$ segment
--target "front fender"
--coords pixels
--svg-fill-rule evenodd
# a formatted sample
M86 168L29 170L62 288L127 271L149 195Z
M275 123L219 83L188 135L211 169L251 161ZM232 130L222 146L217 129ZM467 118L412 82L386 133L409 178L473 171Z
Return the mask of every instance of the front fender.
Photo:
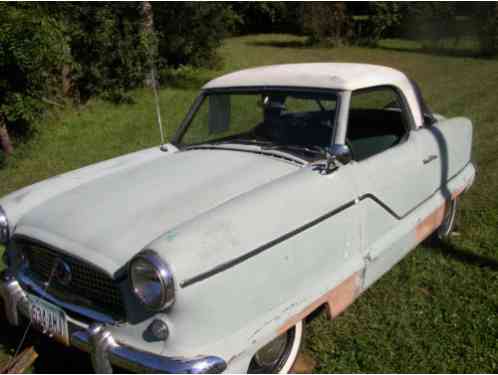
M310 308L329 303L336 288L346 282L347 286L338 297L337 314L341 311L341 307L354 299L361 283L361 272L364 264L360 251L360 213L355 202L355 189L351 182L349 165L328 176L321 175L310 166L229 202L169 232L148 246L163 256L173 268L177 290L177 301L167 314L172 326L172 335L165 348L187 356L208 353L224 358L228 363L228 371L247 371L248 361L260 347L292 325L292 319L301 319L311 312Z

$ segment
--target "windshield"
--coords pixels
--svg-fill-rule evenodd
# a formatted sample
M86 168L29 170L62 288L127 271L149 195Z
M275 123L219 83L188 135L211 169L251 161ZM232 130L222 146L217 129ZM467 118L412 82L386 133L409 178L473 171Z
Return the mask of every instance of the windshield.
M330 146L336 117L337 97L335 93L283 91L259 91L257 92L227 92L205 93L190 121L177 137L176 144L181 147L192 146L199 146L203 144L226 146L230 144L258 146L267 149L276 149L284 152L305 154L317 154L317 150L324 147Z

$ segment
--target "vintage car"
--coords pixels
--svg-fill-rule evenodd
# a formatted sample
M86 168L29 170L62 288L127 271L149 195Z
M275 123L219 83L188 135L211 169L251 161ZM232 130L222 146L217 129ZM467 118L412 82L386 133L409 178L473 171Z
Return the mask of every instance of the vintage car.
M112 159L29 186L0 199L0 229L8 266L2 277L1 292L9 322L16 326L28 321L55 339L90 353L95 372L110 372L116 367L139 372L209 373L217 372L248 373L290 372L300 350L305 320L324 307L332 319L346 309L357 297L427 237L443 238L452 231L458 197L472 185L476 171L471 161L472 123L466 118L448 119L430 112L416 84L399 71L386 67L360 64L320 63L269 66L239 71L214 79L205 85L170 143Z

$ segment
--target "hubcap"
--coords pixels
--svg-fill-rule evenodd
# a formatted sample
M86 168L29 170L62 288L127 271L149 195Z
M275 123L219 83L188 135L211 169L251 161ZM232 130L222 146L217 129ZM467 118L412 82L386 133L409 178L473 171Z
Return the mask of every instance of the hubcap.
M248 373L279 373L284 366L289 358L295 337L295 328L291 328L285 333L279 336L261 348L254 356L249 367Z
M278 362L284 352L286 348L287 341L287 335L284 334L278 337L266 345L257 352L254 358L258 365L262 367L274 367Z

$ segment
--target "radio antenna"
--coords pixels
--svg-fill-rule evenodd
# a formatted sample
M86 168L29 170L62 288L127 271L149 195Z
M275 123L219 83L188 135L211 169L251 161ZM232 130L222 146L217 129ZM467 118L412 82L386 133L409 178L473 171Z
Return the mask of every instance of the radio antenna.
M152 66L151 73L152 83L152 87L154 95L155 101L155 106L157 119L157 123L159 128L160 134L160 150L163 151L167 152L168 150L166 145L165 144L164 134L161 115L160 109L160 105L158 91L157 89L158 83L155 76L155 66Z
M144 19L143 30L148 38L148 43L146 45L149 59L151 84L153 91L155 101L155 105L157 121L160 133L160 150L167 152L168 148L165 144L165 139L162 122L158 89L159 82L156 78L156 70L155 57L157 57L157 41L154 29L154 24L152 6L149 1L142 1L142 12Z

